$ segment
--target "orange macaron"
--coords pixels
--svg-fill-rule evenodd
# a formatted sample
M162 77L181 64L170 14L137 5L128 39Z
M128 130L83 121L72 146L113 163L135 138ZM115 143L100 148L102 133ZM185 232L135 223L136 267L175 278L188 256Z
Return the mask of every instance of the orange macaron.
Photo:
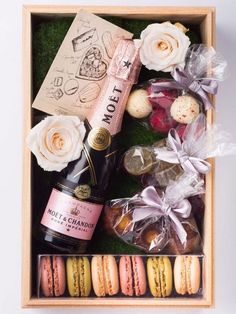
M190 295L198 293L200 286L200 276L201 272L200 267L200 261L198 256L193 256L195 255L189 256L181 255L176 257L174 265L174 283L176 292L181 295L189 294Z
M107 255L103 256L92 256L91 267L92 279L93 289L96 296L101 297L108 295L112 296L113 295L117 294L119 292L119 288L118 269L115 257L110 255Z

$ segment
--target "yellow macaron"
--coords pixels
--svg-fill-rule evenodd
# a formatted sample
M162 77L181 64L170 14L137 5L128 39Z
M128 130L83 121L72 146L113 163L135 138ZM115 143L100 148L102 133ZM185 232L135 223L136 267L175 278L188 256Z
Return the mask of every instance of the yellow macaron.
M173 283L173 279L171 263L169 258L165 256L161 257L149 257L147 261L147 273L149 286L151 294L155 297L167 297L171 294L172 290Z
M78 257L80 258L72 257L68 257L67 260L66 264L67 276L67 281L68 289L70 296L75 297L81 296L82 297L88 297L91 291L91 278L90 263L87 257Z

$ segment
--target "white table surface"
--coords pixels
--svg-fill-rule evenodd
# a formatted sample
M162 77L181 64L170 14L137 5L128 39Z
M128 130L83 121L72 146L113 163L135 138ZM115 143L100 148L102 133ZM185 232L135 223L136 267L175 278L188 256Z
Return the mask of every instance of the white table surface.
M5 0L1 2L0 19L0 89L1 93L0 108L0 149L1 173L0 188L1 194L0 217L1 221L0 230L0 313L8 314L23 313L67 313L71 312L90 313L109 313L111 309L77 309L73 310L61 309L52 310L42 309L21 309L21 246L22 242L21 235L21 213L22 161L21 150L22 140L21 136L23 120L22 109L22 57L21 53L22 17L21 12L22 4L67 4L126 5L209 6L215 6L217 10L217 48L227 58L230 68L230 76L227 81L222 83L217 97L217 122L221 124L225 130L231 132L236 143L236 25L236 1L230 0L179 0L173 1L143 0L126 0L114 1L104 0L96 1L82 0L68 1L64 0L38 1ZM215 218L216 236L215 240L216 256L216 296L215 309L211 310L202 309L196 310L142 309L135 308L123 309L113 309L113 313L174 313L178 312L187 313L199 313L230 314L236 313L236 227L236 170L235 166L236 156L217 159L216 168L216 190L215 195L216 199Z

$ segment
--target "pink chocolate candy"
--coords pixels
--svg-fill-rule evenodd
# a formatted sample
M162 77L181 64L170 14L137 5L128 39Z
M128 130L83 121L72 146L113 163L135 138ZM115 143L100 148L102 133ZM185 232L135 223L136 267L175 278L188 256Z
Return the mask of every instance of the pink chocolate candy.
M150 102L153 106L155 109L158 105L161 107L165 109L170 108L170 107L174 101L178 96L178 94L177 90L173 89L167 89L162 91L158 91L158 88L153 84L151 84L147 89L148 94L149 96L149 100ZM155 82L167 82L167 80L158 80Z
M178 127L177 125L176 130L180 138L182 139L183 135L187 125L185 124L178 124Z
M174 119L171 118L169 110L167 108L166 110L160 107L159 107L155 109L150 117L150 119L149 121L151 126L156 132L163 133L168 133L168 131L172 128L176 127L177 123Z

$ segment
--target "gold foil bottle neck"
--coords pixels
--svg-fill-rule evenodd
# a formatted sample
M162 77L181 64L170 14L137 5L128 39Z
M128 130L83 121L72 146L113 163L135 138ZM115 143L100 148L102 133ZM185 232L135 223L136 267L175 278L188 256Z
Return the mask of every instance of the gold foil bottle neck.
M109 132L106 128L100 127L96 127L91 130L88 136L88 142L89 146L95 150L100 151L105 150L110 146L111 142L111 136Z

